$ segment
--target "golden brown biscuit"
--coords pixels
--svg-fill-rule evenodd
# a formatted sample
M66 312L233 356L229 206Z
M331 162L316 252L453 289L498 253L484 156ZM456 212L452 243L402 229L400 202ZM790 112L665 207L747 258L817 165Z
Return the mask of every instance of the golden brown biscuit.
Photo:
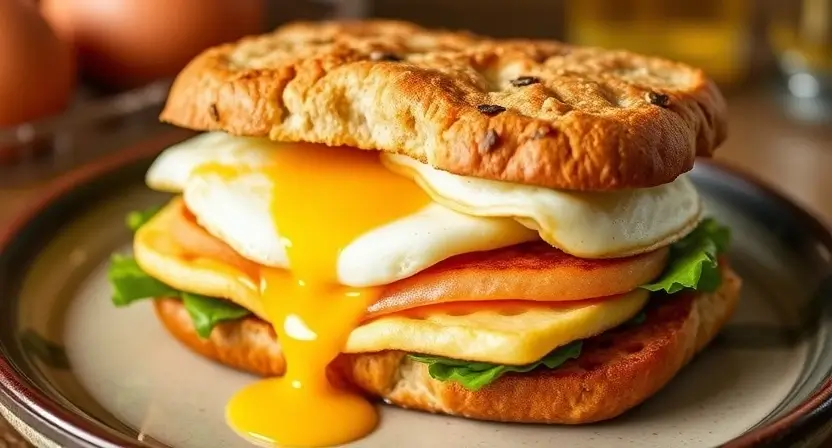
M506 40L422 28L412 24L392 21L294 23L267 34L210 49L195 58L177 77L160 118L164 121L196 130L222 130L233 134L266 137L280 141L306 141L401 153L456 174L567 189L602 190L655 186L666 183L692 168L695 156L710 156L726 136L726 105L719 91L701 70L667 60L625 52L567 45L552 41Z
M394 351L339 356L332 365L331 376L398 406L477 419L516 422L538 422L572 424L595 422L615 417L642 402L660 389L699 351L711 340L732 314L739 296L741 279L723 262L723 283L715 293L688 293L668 299L655 299L649 307L646 321L640 325L620 328L586 340L581 356L554 370L542 369L523 374L508 374L477 392L470 391L453 382L440 382L429 377L426 364L410 360L405 353ZM201 354L236 368L266 376L282 374L286 366L270 325L261 320L253 318L222 324L215 329L208 340L200 339L193 329L190 318L179 300L163 299L155 302L157 315L176 338Z

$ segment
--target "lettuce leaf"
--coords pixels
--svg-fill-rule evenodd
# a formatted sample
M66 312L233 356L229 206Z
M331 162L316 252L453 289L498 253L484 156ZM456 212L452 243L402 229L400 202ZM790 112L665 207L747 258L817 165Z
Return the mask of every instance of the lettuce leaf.
M124 255L114 254L109 265L108 277L113 288L112 302L119 307L127 306L138 300L162 297L178 298L182 300L185 307L193 322L196 331L202 339L209 337L211 332L216 325L222 322L241 318L251 314L248 310L229 301L180 291L150 276L142 270L134 258Z
M108 279L113 288L113 294L112 299L114 304L119 307L128 305L137 300L156 297L181 297L179 291L146 274L132 257L118 254L114 254L111 259L108 272Z
M410 359L428 364L428 372L432 378L442 381L455 381L467 389L477 391L496 380L505 374L511 372L523 373L531 371L542 366L551 369L557 368L568 360L577 358L581 353L582 341L575 341L552 351L539 361L524 365L506 365L478 362L471 362L427 355L419 355L413 354L409 355Z
M182 302L192 321L197 334L203 338L208 338L215 326L221 322L238 319L251 314L248 310L229 301L180 291L152 277L142 270L134 258L116 253L111 259L108 272L108 277L113 289L112 302L119 307L126 306L138 300L164 297L179 298ZM128 214L125 220L126 225L134 232L149 221L160 210L162 206L154 206L145 210L132 212Z
M161 210L161 206L156 205L140 211L132 211L126 216L125 223L129 229L130 229L134 232L146 223Z
M713 292L718 288L721 282L721 276L717 264L717 256L728 249L730 238L730 229L717 223L713 218L707 218L692 232L684 238L670 246L669 264L664 272L655 282L640 287L653 292L663 291L668 294L673 294L686 289L693 289L708 292Z
M251 314L248 310L230 301L212 298L200 295L182 292L181 296L185 307L192 320L193 324L198 335L203 338L208 338L216 325L222 322L239 319Z

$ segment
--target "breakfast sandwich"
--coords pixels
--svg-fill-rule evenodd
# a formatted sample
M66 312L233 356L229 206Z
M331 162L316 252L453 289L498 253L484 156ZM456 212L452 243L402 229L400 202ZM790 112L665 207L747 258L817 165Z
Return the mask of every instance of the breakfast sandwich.
M151 298L158 318L175 338L194 351L228 366L265 377L237 393L227 404L226 419L237 432L256 443L317 446L353 441L374 429L378 417L368 398L407 408L492 421L579 424L614 418L656 393L715 336L734 310L741 282L725 258L730 231L704 212L702 201L687 174L697 157L709 157L726 137L726 108L720 92L701 70L659 58L548 41L502 40L391 21L292 23L267 34L208 49L192 61L175 80L160 119L202 133L162 151L147 173L147 186L173 195L161 208L131 213L127 222L134 231L133 255L115 255L109 268L116 306Z

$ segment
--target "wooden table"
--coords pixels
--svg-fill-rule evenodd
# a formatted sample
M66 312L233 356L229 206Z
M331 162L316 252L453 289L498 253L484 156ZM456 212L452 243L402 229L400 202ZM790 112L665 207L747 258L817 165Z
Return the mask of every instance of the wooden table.
M774 96L761 90L754 90L729 96L731 118L729 139L718 152L718 158L759 177L832 225L832 123L825 125L814 125L802 124L788 118ZM41 179L12 189L0 189L0 226L7 224L49 181ZM0 417L0 448L27 446L17 434Z

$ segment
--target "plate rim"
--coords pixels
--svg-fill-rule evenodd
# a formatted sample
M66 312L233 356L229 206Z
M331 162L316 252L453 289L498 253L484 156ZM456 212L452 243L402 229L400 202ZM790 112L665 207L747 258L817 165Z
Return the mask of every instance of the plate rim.
M145 443L108 430L67 409L44 393L20 374L10 361L0 355L0 402L25 424L52 440L66 440L92 447L148 447ZM6 252L16 236L22 232L47 209L69 193L110 173L148 159L170 145L196 134L191 130L175 129L160 134L81 166L55 179L21 212L0 232L0 254ZM832 418L832 376L828 376L819 386L816 392L799 404L787 414L765 425L751 430L721 445L730 448L744 448L777 441L789 436L810 434ZM832 251L832 226L803 205L751 172L723 159L697 159L696 163L759 191L790 211L809 232Z

